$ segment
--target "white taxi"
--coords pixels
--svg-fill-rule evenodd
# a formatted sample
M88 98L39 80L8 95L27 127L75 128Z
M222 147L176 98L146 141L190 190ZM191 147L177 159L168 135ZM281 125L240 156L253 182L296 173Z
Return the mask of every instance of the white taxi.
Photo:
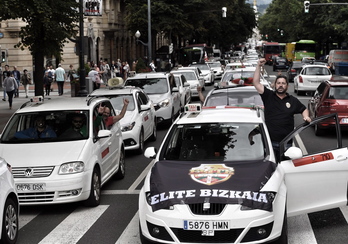
M124 147L121 129L119 122L112 124L97 113L100 106L110 107L111 115L115 115L115 111L109 99L105 98L90 98L86 102L86 98L57 99L45 101L40 97L24 104L15 112L7 123L1 135L0 142L0 156L11 162L15 184L19 199L20 205L34 205L64 203L83 201L88 206L96 206L100 204L101 186L113 177L120 179L124 178L125 174Z
M125 146L125 150L133 150L137 153L141 154L144 150L144 142L147 140L155 141L157 137L156 120L156 114L154 106L152 102L147 95L142 89L135 87L124 87L114 88L111 86L107 87L111 89L95 89L88 97L108 97L118 114L122 110L123 104L123 99L128 99L129 102L125 116L120 121L123 140Z
M17 193L15 189L15 186L11 170L11 166L4 159L0 157L0 211L2 214L0 225L0 243L15 243L18 237L19 223L19 206Z
M268 131L263 118L263 110L257 107L253 109L226 107L206 108L190 104L169 130L158 152L153 148L146 148L145 156L154 159L154 163L146 178L139 197L140 232L142 243L188 243L192 244L213 243L266 243L274 241L278 243L287 243L287 217L346 205L347 201L348 161L348 150L339 146L331 150L303 156L300 148L293 146L281 155L282 161L276 162ZM334 115L330 115L302 125L292 134L281 143L282 153L285 144L305 129L314 130L311 125ZM336 125L338 141L341 140L339 127Z

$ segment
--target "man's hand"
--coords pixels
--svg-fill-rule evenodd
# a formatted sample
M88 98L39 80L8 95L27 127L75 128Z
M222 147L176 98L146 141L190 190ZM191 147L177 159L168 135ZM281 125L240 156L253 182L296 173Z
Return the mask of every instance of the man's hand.
M266 61L266 59L262 58L261 57L258 61L258 65L261 67L265 65Z
M100 103L100 106L98 108L98 114L103 114L105 106L102 106Z
M126 97L123 101L124 105L127 106L128 106L129 102L129 101Z

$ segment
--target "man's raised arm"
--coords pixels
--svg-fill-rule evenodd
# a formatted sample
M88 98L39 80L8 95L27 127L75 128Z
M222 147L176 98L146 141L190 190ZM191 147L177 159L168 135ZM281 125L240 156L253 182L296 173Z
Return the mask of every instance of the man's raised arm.
M263 58L259 59L257 64L256 69L254 73L253 80L253 84L256 89L257 90L259 94L263 94L265 88L264 87L260 82L260 76L262 65L263 67L266 62L267 61Z

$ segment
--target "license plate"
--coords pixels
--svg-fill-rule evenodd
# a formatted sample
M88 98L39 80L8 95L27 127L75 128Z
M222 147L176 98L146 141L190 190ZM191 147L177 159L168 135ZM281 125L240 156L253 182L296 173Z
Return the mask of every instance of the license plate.
M218 221L210 220L202 221L184 220L184 230L208 230L212 231L217 230L229 230L230 228L230 221L224 220L226 221ZM208 234L209 236L209 232L205 232L207 236ZM203 231L202 234L203 235L204 235Z
M348 123L348 118L342 118L341 123Z
M27 183L29 184L16 184L16 188L18 192L22 192L35 191L45 191L46 189L46 187L45 183L41 183L37 184Z

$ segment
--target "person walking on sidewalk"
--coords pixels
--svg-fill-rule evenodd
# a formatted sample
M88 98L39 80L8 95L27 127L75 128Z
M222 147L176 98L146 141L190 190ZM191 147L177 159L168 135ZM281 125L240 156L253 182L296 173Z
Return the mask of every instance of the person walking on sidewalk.
M9 65L5 65L5 71L3 73L3 82L7 76L7 72L9 71ZM1 100L6 101L6 90L4 86L3 89L3 99Z
M14 94L16 90L17 88L18 90L18 85L13 75L13 72L7 71L6 77L7 76L3 82L3 86L6 90L7 96L8 94L9 109L12 109L12 103Z
M21 77L21 82L24 87L26 98L28 98L29 88L30 83L31 85L31 78L26 69L23 70L23 75Z
M63 91L64 85L65 80L67 79L65 71L61 66L61 64L58 64L58 68L55 71L55 79L57 83L58 87L58 94L59 96L63 95Z
M18 98L19 97L19 93L20 77L20 73L17 69L17 66L12 67L14 68L13 73L15 79L17 83L18 87L16 90L14 95Z
M51 88L51 84L53 80L54 79L50 78L48 73L50 72L46 71L43 78L43 82L45 90L45 96L49 96L50 94Z

